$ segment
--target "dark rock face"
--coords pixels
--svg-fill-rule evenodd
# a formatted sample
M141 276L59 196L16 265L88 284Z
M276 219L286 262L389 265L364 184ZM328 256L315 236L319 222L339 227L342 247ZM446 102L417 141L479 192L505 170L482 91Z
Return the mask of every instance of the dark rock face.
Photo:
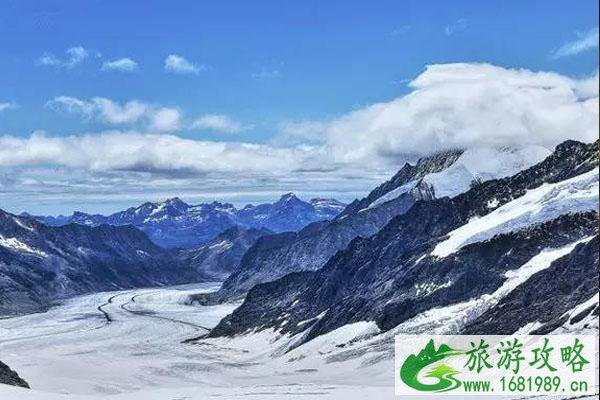
M238 267L241 260L246 251L260 238L266 235L272 234L272 232L263 228L259 229L250 228L246 229L236 226L223 232L203 246L197 248L181 250L178 256L183 263L188 264L201 275L205 275L216 280L223 280L233 271Z
M446 198L417 202L405 213L394 218L376 234L368 238L355 238L345 250L338 252L320 270L286 275L275 281L255 286L249 291L244 303L210 333L214 336L239 334L249 329L277 328L284 332L296 333L307 330L304 337L305 341L349 323L374 319L381 329L387 330L428 309L457 303L497 290L506 279L504 274L521 266L544 249L560 247L597 234L597 211L563 215L541 224L531 225L523 229L496 236L488 240L467 245L445 258L428 256L436 244L443 240L449 232L467 223L471 218L484 215L543 184L562 181L597 168L597 145L568 141L558 146L553 154L540 163L511 177L476 184L467 192L452 199ZM580 257L586 270L597 271L597 265L591 257ZM565 307L580 299L574 296L572 302L565 302Z
M590 298L598 292L599 239L596 235L590 242L580 244L569 254L553 262L550 267L536 274L513 291L496 306L486 312L464 330L464 334L510 334L529 323L537 322L544 324L531 334L546 334L568 322L572 324L576 323L592 312L595 306L570 319L561 317L567 312Z
M0 361L0 384L4 384L23 387L25 388L29 388L28 383L20 377L16 372L11 369L5 364Z
M225 299L242 295L253 286L259 283L271 281L291 272L317 269L324 265L330 257L340 250L346 247L351 240L358 236L369 236L373 234L393 215L397 212L403 212L413 204L415 199L410 194L392 203L376 210L378 212L359 214L356 218L311 224L299 232L288 232L263 237L253 246L248 251L241 260L240 266L224 283L219 293Z
M431 244L410 249L401 247L404 237L388 237L377 246L366 240L356 240L344 251L339 253L321 270L287 275L276 281L258 285L251 289L242 305L216 327L211 334L216 336L237 334L253 328L279 327L282 332L298 333L310 326L310 331L304 340L309 340L346 324L373 319L382 330L388 330L428 309L462 302L496 291L505 280L504 273L518 268L545 248L562 246L597 233L597 213L591 213L562 216L552 221L509 234L499 235L488 241L467 245L450 257L439 259L432 257L420 258L434 248ZM595 264L586 264L587 268L595 269Z
M145 234L134 227L101 225L93 227L76 224L52 227L40 223L34 219L15 215L0 211L0 237L2 241L0 248L0 313L8 313L37 311L49 307L51 300L93 291L114 290L125 288L196 282L204 280L206 276L197 272L178 260L174 253L163 249L151 242Z
M244 295L251 287L257 284L274 280L288 273L300 271L315 270L322 267L336 252L345 248L356 237L368 237L376 233L394 217L404 213L418 200L432 200L434 196L433 188L420 179L426 174L441 171L454 163L463 152L456 151L443 153L419 160L415 166L407 164L389 181L377 188L363 200L351 203L338 217L331 221L311 224L297 233L286 233L263 237L248 251L241 261L240 268L225 281L220 291L215 295L207 296L207 302L215 302ZM367 208L372 202L387 193L412 181L416 181L415 186L407 192L376 207Z
M71 223L93 226L104 224L117 226L132 225L144 231L155 243L167 248L186 248L197 247L206 243L225 230L237 226L258 229L264 228L275 232L296 231L313 222L334 218L343 208L344 204L332 199L315 199L305 203L290 192L273 204L249 205L240 210L236 209L232 204L216 202L196 205L190 205L177 198L172 198L160 203L148 203L106 216L75 212L72 216L44 217L35 217L42 222L55 227Z

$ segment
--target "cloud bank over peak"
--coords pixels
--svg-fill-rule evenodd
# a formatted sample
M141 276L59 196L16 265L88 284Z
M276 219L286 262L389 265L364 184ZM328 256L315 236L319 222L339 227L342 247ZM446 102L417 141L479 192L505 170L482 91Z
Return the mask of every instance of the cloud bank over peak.
M260 144L237 141L217 141L189 139L178 135L178 130L184 127L236 133L245 127L222 114L205 114L189 124L181 123L182 113L176 108L158 107L139 101L119 103L103 98L84 100L62 96L49 102L48 107L130 129L62 136L35 133L27 137L0 136L0 165L7 173L0 180L0 200L19 198L19 207L30 196L31 204L37 204L42 192L48 201L64 202L66 198L106 199L113 197L117 187L121 196L135 195L147 199L181 194L216 193L256 193L292 191L325 191L347 200L368 190L396 171L403 163L438 151L458 148L524 146L535 145L550 148L567 139L594 141L598 136L598 73L577 80L557 73L505 68L488 64L457 63L431 65L409 83L410 93L391 100L370 105L329 120L286 121L280 124L280 133L269 142Z
M488 64L461 63L428 66L423 73L409 83L410 93L387 102L379 103L351 112L331 121L316 123L305 123L308 138L322 138L322 144L328 148L336 161L346 163L360 163L389 158L395 160L411 155L418 156L441 150L482 146L507 146L533 144L551 147L568 138L591 141L598 137L598 74L579 80L548 72L537 72L521 69L508 69ZM301 125L295 125L295 138L302 135Z

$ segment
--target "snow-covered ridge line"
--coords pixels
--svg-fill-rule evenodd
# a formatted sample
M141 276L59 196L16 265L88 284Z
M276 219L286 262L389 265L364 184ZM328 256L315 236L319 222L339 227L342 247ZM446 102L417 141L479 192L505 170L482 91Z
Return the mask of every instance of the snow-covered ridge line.
M14 222L20 227L31 232L34 232L35 230L34 228L28 225L19 218L17 217L13 217Z
M430 309L402 323L392 330L397 334L416 334L420 333L435 334L453 334L494 306L503 298L535 274L549 267L556 260L570 253L577 245L588 242L595 237L591 236L574 242L559 248L549 248L543 250L517 269L508 271L503 275L507 278L502 285L491 294L485 294L480 297L471 299L467 301Z
M480 218L473 218L466 224L449 233L447 239L436 245L430 255L440 257L446 257L468 244L487 240L498 234L505 233L521 229L527 226L548 221L564 214L594 210L598 210L599 173L598 167L588 172L564 181L552 184L545 184L502 206L490 213Z
M371 202L367 208L373 208L395 199L411 190L421 182L433 188L434 193L437 198L448 196L453 197L467 191L475 180L484 181L510 176L541 161L552 152L544 147L531 145L520 148L502 148L482 147L465 150L454 162L437 172L427 173L395 189L388 192Z
M377 207L385 203L393 200L408 192L413 189L417 186L419 181L415 180L407 183L389 192L377 199L373 202L365 209L360 210L359 212L363 212L363 211Z
M53 217L43 216L34 217L39 221L48 225L59 226L71 223L93 226L105 224L117 226L132 225L143 231L159 246L171 248L191 248L203 245L227 229L237 226L247 229L256 229L265 228L274 232L298 231L310 223L333 219L345 208L345 204L333 199L316 198L307 202L300 199L292 193L287 193L276 202L253 205L247 205L243 208L238 209L233 204L216 202L191 205L176 197L159 203L146 202L137 207L133 207L108 215L94 215L76 211L70 216Z
M572 309L564 313L561 318L566 317L567 319L563 325L554 330L551 334L583 334L598 335L598 317L590 311L587 316L573 324L572 318L577 316L581 313L593 307L598 307L600 300L600 293L596 293L592 297L576 306ZM523 335L528 334L545 325L539 321L535 321L527 324L517 331L514 335Z

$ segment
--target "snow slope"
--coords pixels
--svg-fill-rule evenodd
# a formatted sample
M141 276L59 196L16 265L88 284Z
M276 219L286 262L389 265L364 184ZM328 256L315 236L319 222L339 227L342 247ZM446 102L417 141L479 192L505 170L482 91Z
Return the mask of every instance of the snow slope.
M448 196L452 197L467 191L474 180L478 179L483 181L510 176L539 162L549 155L550 151L544 147L538 146L526 146L521 148L500 148L482 147L469 149L463 152L453 164L439 172L427 174L422 178L424 182L433 187L436 198ZM368 208L373 208L395 199L414 188L419 180L414 180L385 194L372 202Z
M505 273L506 280L498 289L491 293L468 301L428 310L394 328L394 332L408 334L456 334L462 328L499 302L503 298L537 272L549 267L552 262L569 253L580 243L584 243L592 239L591 237L570 244L557 249L545 249L531 259L516 270L510 270Z
M0 245L8 249L16 252L25 253L36 255L43 257L47 257L47 254L41 250L35 249L25 243L24 243L16 238L12 237L5 238L4 236L0 235ZM19 221L16 218L15 221Z
M45 313L0 320L0 355L32 385L32 391L0 384L0 399L23 400L202 400L211 398L228 399L303 399L352 400L371 398L394 400L394 330L381 334L373 322L359 322L341 327L299 347L294 346L298 339L269 330L253 332L231 338L200 339L190 342L185 340L196 337L204 331L201 326L212 327L225 314L230 312L237 304L203 307L185 306L186 298L192 292L216 290L217 285L206 284L178 287L101 293L72 299ZM521 268L518 273L508 278L512 286L568 249L562 248L544 252ZM110 323L96 307L101 307L111 318ZM432 400L435 396L421 397Z
M441 257L445 257L455 252L462 247L468 244L489 239L497 234L511 232L533 224L547 221L564 214L598 209L599 189L599 178L598 167L588 172L570 179L553 184L545 184L506 204L483 217L471 219L468 223L449 233L449 238L437 245L430 255Z
M73 298L47 312L0 320L0 352L2 359L31 384L32 391L21 391L16 388L0 385L0 398L43 400L116 399L204 399L214 397L228 399L248 398L359 399L370 397L393 397L393 380L380 378L381 372L393 373L393 364L385 363L357 379L352 372L357 361L342 367L338 364L331 365L318 352L308 349L312 356L294 361L288 360L294 356L276 352L290 346L291 338L268 331L252 333L235 338L224 338L186 342L201 335L239 304L233 303L207 307L185 306L188 294L217 289L217 285L203 284L171 288L147 289L101 293ZM353 339L356 335L353 327L348 327L339 339L321 348L338 349L336 345ZM109 322L97 307L108 314Z

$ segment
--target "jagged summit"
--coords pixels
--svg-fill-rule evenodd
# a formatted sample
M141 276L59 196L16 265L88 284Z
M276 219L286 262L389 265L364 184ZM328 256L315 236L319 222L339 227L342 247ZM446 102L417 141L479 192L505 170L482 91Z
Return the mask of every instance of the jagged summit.
M392 200L415 187L420 180L430 186L436 197L455 196L468 190L473 182L500 178L512 175L542 160L550 154L550 150L540 146L528 146L504 148L484 147L473 148L462 150L451 150L439 152L432 155L420 158L414 165L407 163L388 181L379 186L362 199L352 202L337 218L342 218L347 215L380 205Z
M442 171L451 165L463 154L464 150L455 150L453 151L443 151L430 156L419 158L415 164L405 163L391 179L377 187L364 198L353 202L337 217L340 218L346 215L352 214L366 208L375 201L390 192L406 184L411 181L421 178L427 174Z
M94 226L103 224L114 225L133 225L146 232L155 243L165 247L180 247L189 248L204 244L228 228L239 226L246 228L265 228L273 232L296 231L313 222L334 218L343 208L343 204L335 200L315 204L303 201L293 193L286 193L275 203L260 204L255 206L248 205L239 211L233 204L219 201L190 205L176 196L159 202L147 202L107 216L77 212L68 217L36 217L40 221L53 226L58 226L73 223Z
M287 192L289 193L284 194L280 197L279 202L295 201L300 199L292 192Z
M168 199L161 203L159 204L169 207L171 207L179 209L185 209L190 207L190 205L182 200L178 197L174 197Z

